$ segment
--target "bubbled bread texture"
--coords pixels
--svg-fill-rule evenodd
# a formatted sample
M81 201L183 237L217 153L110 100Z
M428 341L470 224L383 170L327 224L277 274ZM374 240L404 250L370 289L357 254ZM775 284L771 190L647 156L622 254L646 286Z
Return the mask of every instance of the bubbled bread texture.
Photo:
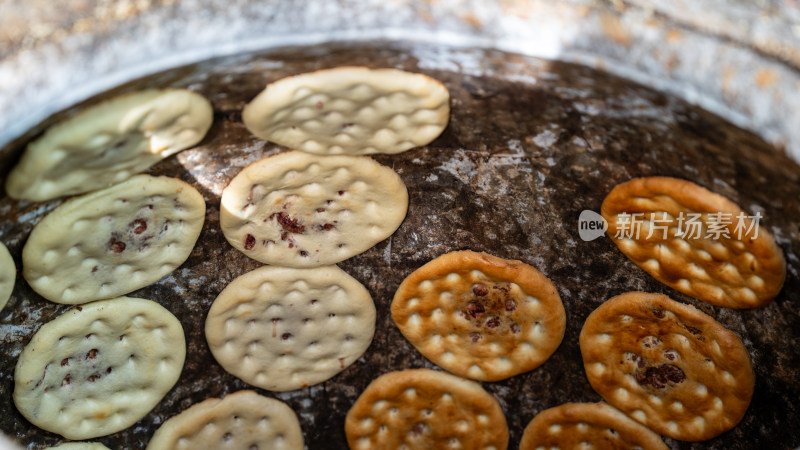
M483 253L460 251L442 255L418 269L405 279L395 294L391 309L393 319L405 337L431 361L458 375L482 381L497 381L534 369L543 363L557 348L563 337L566 325L564 308L554 284L533 267L518 261L508 261Z
M427 369L411 369L384 374L373 381L361 394L347 414L345 430L350 448L356 450L366 450L376 448L400 448L404 445L410 448L467 448L485 450L505 450L508 445L508 430L505 418L498 402L477 383L439 371Z
M222 57L130 83L128 88L144 88L173 79L175 85L190 86L213 102L216 120L203 143L154 165L150 174L179 177L199 189L208 200L205 226L194 251L181 267L134 295L157 300L182 320L190 347L181 383L137 425L101 439L109 448L144 445L162 422L194 403L251 386L222 369L207 348L203 325L212 300L236 277L262 266L228 244L219 229L219 196L232 178L250 163L285 149L254 136L242 125L241 109L271 81L295 74L344 65L399 68L427 74L449 87L452 105L450 122L441 136L428 145L393 155L373 155L375 160L397 172L408 187L411 205L402 226L390 237L361 254L336 264L367 286L377 306L376 333L368 350L358 362L318 386L278 395L299 414L308 448L347 449L343 431L346 412L370 381L388 371L435 366L402 336L389 315L389 302L404 278L427 262L447 252L468 248L530 263L554 282L567 312L567 333L557 351L538 369L483 386L502 404L508 421L511 448L518 443L525 425L539 412L566 401L579 402L598 397L587 381L577 338L582 324L594 308L610 297L631 290L667 293L676 300L696 305L742 337L751 352L758 383L750 408L738 426L702 446L735 450L749 449L754 435L765 448L796 448L800 442L786 427L800 428L796 401L800 396L797 333L800 323L795 307L800 301L800 278L796 277L800 247L795 224L800 223L798 165L757 136L677 98L588 67L488 50L412 44L347 42L269 50L262 53ZM637 267L606 237L587 243L579 239L577 218L584 209L597 210L614 186L638 176L667 175L692 181L729 198L750 214L761 211L765 224L787 256L786 287L765 307L743 310L717 308L670 289ZM11 301L0 313L0 385L13 386L13 363L36 329L68 308L42 299L20 280ZM31 227L55 205L20 202L0 197L2 239L17 262ZM0 425L24 445L54 445L62 439L29 424L15 409L10 396L0 397ZM22 149L0 149L0 160L14 161ZM75 112L79 107L53 117L46 125Z
M356 361L366 350L374 336L376 311L372 299L364 286L336 266L302 269L267 266L242 275L229 284L212 304L205 324L206 338L215 358L226 370L254 386L275 391L285 391L303 388L329 379Z
M783 253L764 223L756 223L739 207L729 200L689 181L666 177L649 177L635 179L616 186L608 195L602 205L602 215L609 222L608 234L624 254L658 280L679 291L715 305L736 308L750 308L762 306L774 298L782 288L786 272L786 264ZM690 225L694 214L700 226Z
M85 193L121 182L136 174L144 171L163 159L200 142L212 124L213 114L211 103L199 94L183 89L147 89L116 97L88 108L48 129L42 137L30 143L19 162L9 174L5 185L9 196L23 200L44 201L59 197Z
M290 151L269 157L252 164L240 172L224 190L221 201L220 224L228 242L248 256L263 263L294 267L314 267L336 263L361 253L390 236L398 228L405 217L408 207L408 193L402 180L392 169L363 156L332 156L323 158L298 151Z
M118 185L68 200L44 217L34 228L22 251L23 276L34 290L47 299L58 303L77 304L126 294L157 281L177 268L188 258L200 234L205 218L205 203L201 194L191 185L174 178L138 175Z
M551 449L598 448L628 449L637 448L644 450L667 450L668 448L659 435L628 417L618 410L605 403L566 403L540 412L526 426L519 446L520 450Z
M186 353L186 344L182 326L176 317L156 302L137 298L120 297L76 307L42 326L21 353L14 372L15 381L13 399L19 411L34 425L73 440L89 439L114 433L132 425L150 411L176 382L182 370Z
M213 447L228 448L288 450L300 450L304 448L302 432L297 416L291 408L279 400L262 396L253 391L245 390L228 394L223 399L211 398L196 404L171 417L161 425L148 443L147 450L188 450Z
M394 154L429 143L442 133L448 122L450 113L449 92L442 83L426 75L393 69L371 69L364 67L340 67L287 77L269 84L243 111L243 120L248 129L257 136L291 148L322 155L335 154L362 155L380 153Z
M580 346L589 383L607 402L658 433L680 440L699 441L710 439L736 426L745 414L753 395L755 380L749 353L739 337L712 318L692 306L677 302L664 295L629 291L606 301L588 317L581 331Z

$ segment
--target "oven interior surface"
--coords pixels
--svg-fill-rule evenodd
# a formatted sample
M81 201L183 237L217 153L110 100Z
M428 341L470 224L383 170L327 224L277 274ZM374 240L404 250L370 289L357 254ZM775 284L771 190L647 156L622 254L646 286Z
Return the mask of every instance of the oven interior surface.
M371 44L345 43L275 49L258 53L220 58L159 73L119 86L86 103L147 87L183 86L207 96L214 106L214 125L200 145L164 160L148 172L180 178L196 187L205 197L207 212L203 231L188 261L158 282L129 295L158 301L181 320L187 339L187 361L178 383L153 410L130 429L94 440L113 448L143 448L162 421L203 400L252 387L224 371L212 358L202 331L206 315L217 294L236 277L260 266L228 245L219 227L219 197L230 179L250 163L286 149L251 136L242 123L241 110L267 83L289 75L344 65L399 68L430 75L444 83L451 92L451 120L445 132L431 144L396 155L374 156L377 161L394 169L407 185L410 201L408 216L394 235L364 253L338 264L368 288L378 312L374 341L362 358L337 376L321 384L286 393L258 392L284 401L298 414L308 448L345 448L344 415L370 381L388 371L422 367L436 368L400 335L388 311L395 289L409 273L433 258L452 250L469 249L531 264L555 282L567 312L567 330L561 346L545 364L530 372L482 386L499 400L508 421L511 448L516 448L525 425L540 411L567 402L601 401L587 381L577 339L587 315L609 297L632 290L663 293L699 308L739 335L751 354L756 377L755 393L746 416L736 428L706 443L688 443L665 439L671 448L792 448L800 445L800 413L795 404L800 395L800 166L762 139L680 99L587 67L491 50L383 42ZM787 260L787 281L778 297L763 308L736 310L711 306L666 287L628 260L606 236L587 243L578 236L578 218L582 210L597 210L612 187L633 177L655 175L685 178L729 198L750 213L761 212L764 226L774 235ZM41 325L68 309L37 296L18 273L12 298L0 315L0 430L23 445L36 448L60 443L65 439L34 427L18 413L11 399L14 366L24 345ZM33 226L62 201L31 203L0 197L0 235L21 270L21 251ZM82 104L49 118L0 152L3 179L28 142L50 124L79 110Z

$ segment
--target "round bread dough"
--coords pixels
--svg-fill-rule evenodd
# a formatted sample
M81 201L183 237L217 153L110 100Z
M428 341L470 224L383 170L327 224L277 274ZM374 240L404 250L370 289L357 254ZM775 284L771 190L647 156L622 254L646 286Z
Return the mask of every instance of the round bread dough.
M189 184L175 178L138 175L118 185L68 200L45 216L33 229L22 251L23 275L33 289L47 299L58 303L75 304L127 294L157 281L185 262L189 256L201 231L205 216L205 202L201 194Z
M88 442L68 442L52 447L48 447L44 450L110 450L106 446L100 443Z
M84 109L79 113L51 127L39 138L29 144L19 162L10 172L6 181L6 190L9 197L31 201L43 201L63 196L85 193L121 182L145 170L168 156L200 143L213 122L213 112L210 102L199 94L183 89L149 89L120 96Z
M603 201L601 213L609 225L607 233L623 253L644 270L661 282L679 291L711 304L732 308L751 308L763 306L777 296L783 285L786 273L786 263L783 252L765 226L755 221L737 205L728 199L689 181L667 177L648 177L634 179L616 186Z
M220 294L210 308L205 327L207 341L214 357L229 372L254 386L273 391L285 391L303 388L329 379L351 365L365 352L372 340L375 329L376 310L371 297L363 285L336 266L302 269L267 266L242 275L229 284Z
M177 381L182 370L186 352L184 332L177 318L156 302L137 298L119 297L74 307L41 327L22 351L15 367L13 400L21 414L36 426L73 440L89 439L114 433L132 425L150 411Z
M17 273L14 261L6 246L0 241L0 311L6 305L11 296L15 282Z
M266 158L252 164L241 171L223 192L221 200L220 222L222 230L229 243L248 256L263 263L292 267L316 267L336 263L361 253L393 234L405 217L408 207L408 193L402 180L392 169L364 156L337 156L321 157L298 151L290 151Z
M322 155L342 154L361 155L380 153L394 154L428 144L443 132L449 120L449 92L442 83L426 75L394 69L372 69L364 67L338 67L287 77L271 83L244 108L242 116L245 126L256 136L291 148Z
M303 436L297 416L289 406L279 400L262 396L252 391L246 390L229 394L222 399L211 398L194 405L167 420L158 428L147 446L147 450L190 450L203 448L261 449L284 450L302 450L304 446Z

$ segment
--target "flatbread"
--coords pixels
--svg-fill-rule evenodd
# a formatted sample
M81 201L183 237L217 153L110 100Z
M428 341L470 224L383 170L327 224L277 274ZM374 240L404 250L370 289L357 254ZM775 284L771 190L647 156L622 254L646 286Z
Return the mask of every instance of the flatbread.
M402 179L391 169L363 156L332 156L323 158L298 151L290 151L269 157L252 164L241 171L223 192L221 201L220 222L222 230L229 243L248 256L263 263L292 267L316 267L336 263L361 253L390 236L402 223L408 209L408 194Z
M609 224L607 232L623 253L639 266L658 280L672 288L711 304L733 308L751 308L765 305L780 292L785 279L786 263L782 251L766 228L738 206L726 198L688 181L665 177L636 178L615 187L608 195L602 205L601 214Z
M197 144L203 139L213 120L213 112L210 102L199 94L183 89L149 89L120 96L85 109L79 113L49 128L44 135L29 144L19 162L10 172L6 181L6 191L11 198L35 201L43 201L63 196L85 193L121 182L138 173L142 172L166 157Z
M366 351L374 336L376 312L371 296L363 285L336 266L302 269L267 266L242 275L229 284L220 294L210 308L205 326L206 338L214 358L229 372L254 386L273 391L285 391L303 388L328 380L352 364Z
M48 447L44 450L110 450L106 446L100 443L88 442L68 442L52 447Z
M14 261L6 246L0 242L0 311L6 305L11 296L15 282L17 273Z
M443 84L425 75L394 69L371 69L364 67L339 67L284 78L271 83L244 108L242 116L246 127L256 136L291 148L322 155L338 154L361 155L380 153L394 154L428 144L442 133L449 120L449 92Z
M205 203L201 194L189 184L174 178L138 175L118 185L68 200L44 217L33 229L22 251L23 276L37 293L56 303L77 304L126 294L155 282L179 266L188 258L201 231L205 213Z
M186 352L184 332L178 319L158 303L144 299L121 297L75 307L41 327L22 351L15 367L13 400L21 414L36 426L73 440L89 439L114 433L132 425L150 411L177 381L182 370Z
M520 442L519 450L550 449L574 449L578 448L664 450L668 449L660 436L607 404L601 403L568 403L545 410L536 415L526 427Z
M444 372L427 369L410 369L384 374L370 383L348 412L345 422L345 431L349 447L354 450L391 449L435 449L454 448L484 450L505 450L508 445L508 430L505 418L497 400L477 383Z
M279 450L302 450L304 446L303 436L297 416L291 408L279 400L262 396L252 391L238 391L219 399L213 398L194 405L163 423L156 431L146 448L150 450L216 448Z
M534 369L546 361L560 345L565 332L566 320L565 311L559 295L553 283L533 267L519 261L505 260L488 254L469 251L457 251L440 256L416 270L403 281L396 292L391 307L392 318L405 337L425 356L438 365L460 376L483 381L497 381Z
M628 292L608 300L589 315L580 333L580 347L587 376L592 387L610 404L654 431L679 440L696 441L711 439L736 426L744 416L754 392L754 375L749 353L738 336L698 309L675 301L664 295L639 292Z

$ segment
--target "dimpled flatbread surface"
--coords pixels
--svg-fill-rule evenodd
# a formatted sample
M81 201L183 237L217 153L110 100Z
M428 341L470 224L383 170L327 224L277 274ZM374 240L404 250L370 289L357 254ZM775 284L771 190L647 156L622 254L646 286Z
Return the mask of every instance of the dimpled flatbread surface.
M487 254L468 251L458 251L439 256L410 274L397 289L391 307L392 318L405 337L424 355L438 365L460 376L483 381L497 381L534 369L548 359L561 343L566 327L565 311L558 293L552 282L532 266L519 261L510 261Z
M712 318L694 307L677 302L664 295L639 292L629 292L609 299L589 315L581 331L580 347L587 376L592 388L610 404L656 432L679 440L700 441L711 439L736 426L745 414L753 395L755 379L749 353L739 337Z
M284 78L271 83L245 107L242 116L246 126L255 136L292 148L320 155L338 154L361 155L380 153L394 154L429 143L442 133L449 120L449 92L442 83L426 75L394 69L372 69L364 67L338 67Z
M750 308L762 306L773 299L781 291L786 273L786 264L783 253L764 223L753 221L754 217L726 198L689 181L667 177L649 177L634 179L616 186L603 201L601 214L609 223L607 233L623 253L658 280L679 291L715 305L736 308Z
M48 447L44 450L110 450L106 446L100 443L90 442L68 442L52 447Z
M191 252L203 226L205 214L205 203L202 195L192 186L178 179L145 175L138 175L118 185L68 200L49 213L33 229L22 251L23 276L34 290L47 299L58 303L77 304L126 294L157 281L181 265Z
M13 400L20 412L34 425L73 440L89 439L114 433L132 425L151 410L177 381L183 367L186 351L183 329L177 318L155 301L136 298L121 297L74 307L41 327L22 351L15 367Z
M13 291L17 273L14 261L6 246L0 241L0 311L7 304Z
M147 450L190 450L202 448L217 448L277 450L300 450L304 448L303 436L297 416L291 408L279 400L262 396L253 391L245 390L229 394L221 399L213 398L194 405L169 419L161 425L147 445Z
M168 156L199 143L210 127L213 120L213 112L210 102L199 94L183 89L147 89L113 98L88 108L48 129L42 137L30 143L19 161L9 174L6 183L6 192L13 198L35 201L43 201L63 196L85 193L115 184L147 169Z
M376 310L369 292L362 284L336 266L302 269L267 266L239 276L224 289L211 306L205 325L206 339L215 358L228 372L257 387L274 391L285 391L303 388L329 379L353 364L369 347L375 331Z
M618 410L604 403L568 403L545 410L537 414L526 427L519 445L519 450L592 448L609 449L667 450L668 448L659 435L628 417Z
M453 103L450 122L442 135L427 146L394 155L374 155L374 159L398 172L409 189L410 207L405 221L393 236L360 255L337 264L368 288L377 306L376 335L364 357L331 380L300 391L276 394L299 414L309 449L339 450L348 448L343 430L346 413L368 383L384 372L433 365L400 334L389 313L389 304L399 284L410 273L443 253L468 248L530 263L556 284L567 314L567 330L559 349L538 369L483 386L502 403L508 422L511 448L515 448L527 423L539 412L558 404L600 399L587 382L578 345L579 329L592 310L609 297L631 290L668 293L669 288L642 271L606 237L583 243L578 234L578 217L585 208L599 212L603 199L613 187L634 177L658 174L688 179L720 193L754 214L758 210L787 257L786 287L764 308L723 311L675 291L672 298L696 305L741 336L752 352L758 385L745 418L734 429L698 446L726 450L750 450L756 437L763 448L794 448L800 445L800 410L796 406L800 393L800 315L796 314L800 299L799 256L800 167L762 139L696 107L642 85L581 66L497 51L381 41L370 44L347 42L269 50L262 53L221 58L136 81L136 88L165 84L165 79L200 91L215 104L215 123L203 144L166 159L150 170L153 175L177 176L194 184L208 199L205 229L189 259L178 270L131 295L158 300L182 320L190 347L180 385L135 426L101 439L110 448L143 447L163 420L204 399L251 387L217 365L206 344L203 325L212 300L233 279L262 265L229 245L219 230L219 193L242 168L281 149L256 137L243 127L239 111L271 81L295 74L344 65L391 67L426 73L448 85ZM13 366L22 347L38 327L69 307L42 300L20 280L12 299L0 315L0 388L13 385ZM52 204L33 204L0 197L0 213L4 214L0 237L18 261L24 239ZM64 440L29 424L14 408L9 389L0 398L0 428L23 446L54 445ZM23 147L0 149L0 158L16 159ZM664 439L674 449L692 446ZM459 72L458 67L472 67L481 74Z
M223 192L221 199L220 225L229 243L248 256L263 263L294 267L316 267L336 263L361 253L390 236L402 223L408 208L408 193L402 180L392 169L364 156L335 156L321 157L298 151L291 151L278 154L253 163L237 174Z
M354 450L389 449L406 448L410 450L421 449L456 448L483 450L505 450L508 445L508 430L506 420L497 400L477 383L444 372L427 369L409 369L384 374L371 382L361 394L348 412L345 423L345 430L349 447Z

